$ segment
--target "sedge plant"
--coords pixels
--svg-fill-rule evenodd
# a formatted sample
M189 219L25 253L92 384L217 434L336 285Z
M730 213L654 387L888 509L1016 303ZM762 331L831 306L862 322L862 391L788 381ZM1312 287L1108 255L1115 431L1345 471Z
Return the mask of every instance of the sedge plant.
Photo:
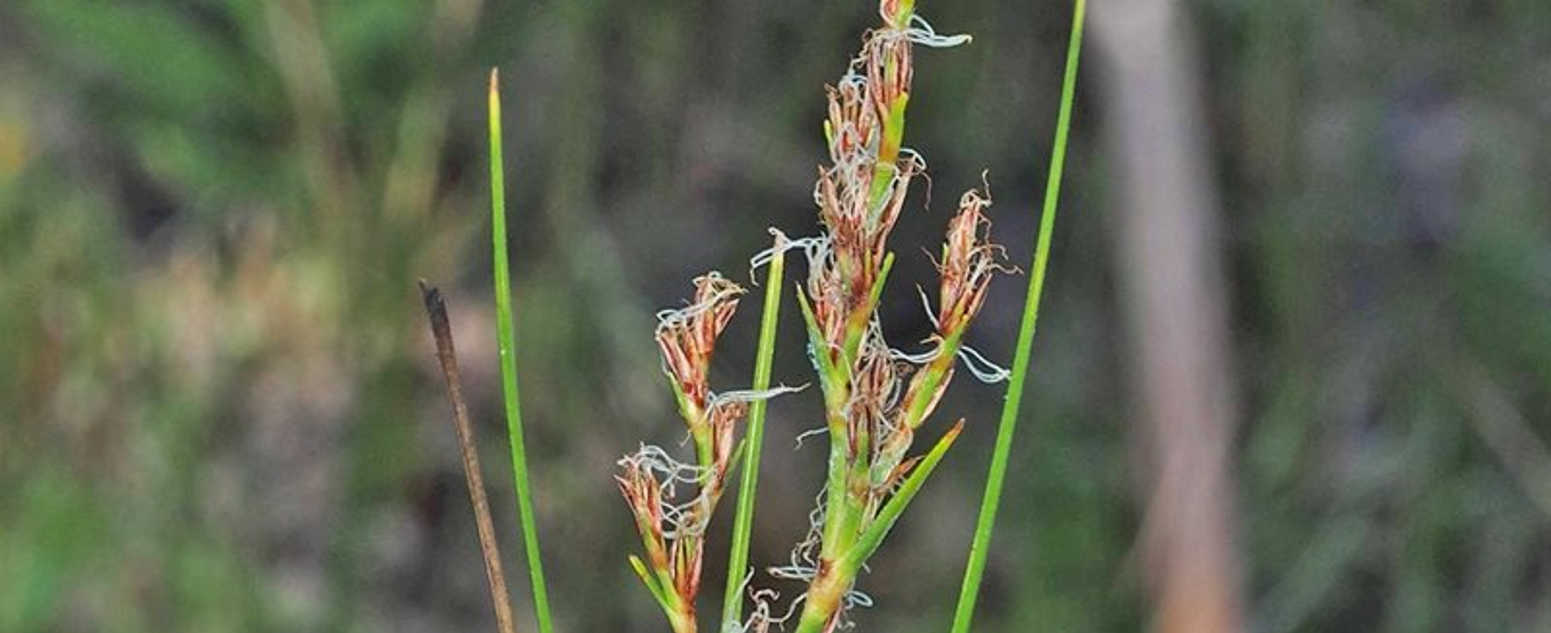
M824 128L831 162L820 170L814 194L824 232L805 243L809 276L798 297L823 398L829 447L826 478L808 538L795 549L788 565L772 569L773 576L807 582L796 624L797 633L827 633L844 625L847 607L869 602L855 587L857 577L963 429L963 419L951 426L924 455L910 456L916 435L931 417L961 362L982 381L1000 381L1008 375L963 345L965 333L982 308L992 275L1005 270L1003 249L987 240L989 193L971 190L962 195L935 263L940 276L935 304L921 293L934 329L921 353L907 353L891 346L883 336L877 311L894 259L887 240L904 207L912 180L925 171L924 158L902 145L906 108L911 94L913 46L946 47L969 42L968 36L939 36L915 11L911 0L884 0L878 4L882 25L868 32L861 50L839 82L828 90L829 106Z
M1010 272L1003 248L988 240L989 191L972 189L962 195L934 261L939 275L935 302L920 290L933 330L914 354L888 344L877 314L895 257L888 242L915 179L925 173L925 159L903 145L906 109L911 95L913 46L948 47L968 42L969 36L940 36L914 10L914 0L880 0L881 25L867 32L860 52L829 93L824 131L830 162L820 168L813 193L822 233L793 241L774 229L775 244L750 262L769 268L752 389L717 393L709 385L709 369L719 339L746 291L715 271L694 279L694 297L684 308L661 311L654 337L693 455L684 461L665 448L645 445L620 460L616 481L632 514L644 553L628 560L675 633L698 632L697 600L703 577L708 525L741 460L747 466L739 483L720 632L760 632L795 621L796 633L830 633L849 624L847 609L871 603L856 587L858 576L965 427L962 418L941 434L929 450L912 456L916 434L927 424L960 365L985 382L1010 381L976 531L953 624L953 633L968 633L1000 497L1037 317L1067 140L1085 2L1077 0L1047 191L1013 368L1001 370L964 345L965 333L984 305L990 280L997 272ZM788 564L768 569L774 578L801 581L806 586L779 618L770 604L778 594L768 589L753 592L756 608L741 622L766 399L798 389L770 386L786 252L802 252L809 268L796 293L824 410L823 432L829 441L824 483L805 539L794 548ZM528 481L517 388L506 241L498 85L493 71L489 92L493 243L501 372L517 497L539 633L552 632ZM465 441L466 463L502 630L512 629L494 543L469 442ZM454 362L449 384L457 414L462 416ZM445 334L444 366L451 356L450 333L438 332L439 351ZM746 437L738 428L747 415Z
M963 420L950 427L924 455L910 456L916 434L932 415L961 361L982 380L997 381L1007 375L963 346L964 334L982 307L993 273L1006 270L1002 248L987 241L989 194L971 189L962 196L935 263L939 272L937 300L927 311L934 328L922 352L908 353L887 344L877 314L894 257L887 241L905 206L912 181L925 172L924 158L902 144L913 71L913 46L946 47L968 42L968 36L939 36L907 0L885 0L878 5L882 25L867 32L861 51L838 83L828 89L829 108L824 127L831 162L821 168L813 194L823 231L819 236L779 242L755 261L770 261L772 277L779 279L782 252L800 248L808 262L808 277L796 293L823 401L829 446L825 483L808 537L794 550L790 564L771 569L772 576L808 584L787 615L777 619L763 600L747 624L737 623L748 525L743 511L736 522L722 629L762 629L795 616L797 633L831 632L844 622L846 608L866 600L854 588L858 575L963 429ZM677 633L696 631L694 603L701 575L705 527L736 461L735 424L746 410L743 402L770 394L756 390L746 399L713 396L705 383L712 350L742 290L718 275L698 278L695 299L688 308L661 313L657 336L667 374L694 447L695 463L680 463L658 447L645 447L621 461L620 487L636 519L647 557L630 561ZM773 320L768 318L762 336L755 388L766 385ZM767 314L779 304L774 286L767 290ZM745 472L749 497L758 471Z

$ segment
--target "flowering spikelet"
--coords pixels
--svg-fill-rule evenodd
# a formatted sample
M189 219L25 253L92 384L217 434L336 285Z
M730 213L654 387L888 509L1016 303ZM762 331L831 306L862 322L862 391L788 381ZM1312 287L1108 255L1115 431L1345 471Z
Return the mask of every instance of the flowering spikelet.
M664 372L673 380L673 386L686 419L694 418L697 422L704 415L710 392L707 380L709 365L716 341L735 311L743 288L714 272L695 279L696 293L693 305L679 310L666 310L659 313L655 338L661 352Z
M945 337L963 329L978 313L984 302L987 287L995 271L1011 271L999 261L1004 258L1004 249L999 245L989 243L985 234L990 224L983 212L991 203L988 197L984 197L973 189L963 195L959 204L960 210L950 222L938 269L941 275L940 305L936 320L938 334Z
M735 435L736 425L747 415L748 407L747 402L731 401L720 401L713 405L709 419L711 442L709 467L702 485L703 516L697 516L699 528L703 530L704 523L709 521L709 516L725 487L726 480L729 474L737 443Z
M655 569L668 567L668 558L664 530L663 506L660 485L650 467L637 460L621 460L623 473L615 476L617 484L635 518L638 531L646 547L648 558Z

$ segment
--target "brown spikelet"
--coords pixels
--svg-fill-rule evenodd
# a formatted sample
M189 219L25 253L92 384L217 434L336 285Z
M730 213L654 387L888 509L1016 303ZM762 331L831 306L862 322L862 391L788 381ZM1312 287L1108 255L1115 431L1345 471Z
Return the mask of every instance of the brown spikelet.
M872 102L880 118L886 119L889 115L888 109L904 98L908 98L913 77L913 67L911 61L911 46L903 37L872 37L863 52L865 60L869 86L872 91Z
M638 531L646 546L649 562L656 568L666 567L668 561L663 530L662 503L659 484L650 471L635 463L625 464L624 472L614 477L635 519Z
M707 376L716 341L735 311L739 296L745 291L741 286L715 273L700 276L695 281L696 291L694 303L687 308L660 313L655 337L662 356L664 369L674 381L684 400L680 405L688 405L697 418L708 407L709 390Z
M836 86L827 87L828 105L828 127L830 138L830 158L835 165L853 165L873 144L878 133L877 111L869 104L863 86L859 82L849 81Z
M971 189L961 197L959 211L950 222L939 268L941 276L940 305L937 317L939 335L946 337L962 330L978 313L983 304L989 283L995 272L1009 270L1001 262L1003 254L1003 247L989 242L986 235L989 225L983 210L991 204L990 199Z

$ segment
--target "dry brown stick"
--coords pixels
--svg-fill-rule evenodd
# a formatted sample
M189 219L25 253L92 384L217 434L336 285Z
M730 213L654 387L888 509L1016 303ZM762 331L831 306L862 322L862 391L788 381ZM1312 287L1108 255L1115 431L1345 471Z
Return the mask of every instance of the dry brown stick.
M511 609L499 552L466 405L461 392L461 379L445 305L439 290L420 279L419 284L424 300L437 350L437 355L447 386L466 477L496 617L499 633L515 633Z

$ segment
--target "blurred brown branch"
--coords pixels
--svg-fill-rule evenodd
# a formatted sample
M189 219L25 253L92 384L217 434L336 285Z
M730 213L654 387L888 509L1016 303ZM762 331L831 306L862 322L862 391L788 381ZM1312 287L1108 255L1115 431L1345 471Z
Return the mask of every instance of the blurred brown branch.
M1233 540L1233 487L1228 477L1227 460L1234 416L1234 398L1228 370L1225 295L1217 249L1216 202L1207 169L1196 62L1172 1L1132 0L1097 4L1093 12L1095 32L1106 65L1104 102L1110 105L1106 122L1123 187L1117 254L1124 302L1130 324L1134 379L1145 426L1148 496L1143 542L1155 612L1153 628L1161 633L1228 633L1242 630L1240 571Z

